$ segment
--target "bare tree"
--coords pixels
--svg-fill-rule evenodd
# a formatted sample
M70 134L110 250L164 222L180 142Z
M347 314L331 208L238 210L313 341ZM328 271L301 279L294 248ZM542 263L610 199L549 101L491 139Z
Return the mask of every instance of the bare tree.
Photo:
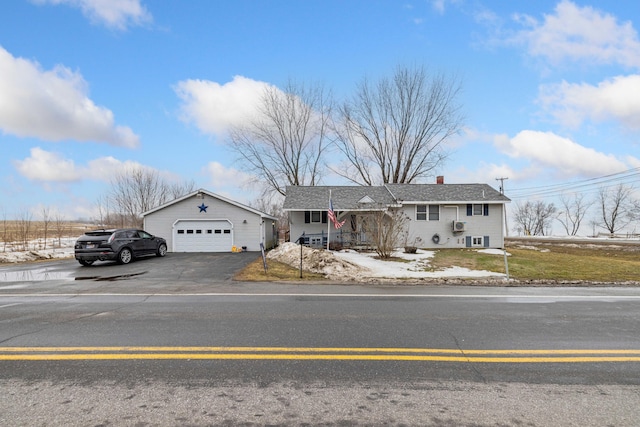
M336 144L346 158L345 166L334 171L357 184L370 185L385 183L413 183L430 175L434 169L446 159L445 142L461 130L463 121L457 98L461 90L461 85L456 77L451 77L440 74L431 75L422 67L398 67L391 79L383 78L375 85L365 79L358 87L353 97L342 106L336 130L339 136Z
M237 126L230 131L229 144L249 171L255 175L257 180L265 184L268 190L285 195L286 185L317 185L324 172L323 154L327 146L332 108L329 95L321 85L307 86L289 81L283 90L273 87L266 88L262 95L257 116L249 118L245 125Z
M44 244L43 249L47 249L47 244L48 234L52 219L51 216L51 212L50 207L46 206L42 206L40 212L43 226L42 230L44 235Z
M408 219L401 211L389 209L387 210L381 210L361 215L358 222L362 224L362 231L373 241L374 249L380 258L387 259L391 257L394 250L404 244L406 232L405 226Z
M516 225L524 231L525 235L544 235L551 227L551 221L558 210L553 203L547 203L543 201L528 201L523 204L516 204L515 210L513 214Z
M115 209L115 216L121 220L121 226L128 226L141 227L140 214L173 199L176 194L183 195L195 190L195 183L189 182L182 184L176 184L170 183L155 170L143 168L129 168L115 176L111 183L111 190L107 197L106 212L100 212L101 222L107 219L113 221L112 209Z
M1 229L0 233L0 237L2 240L3 244L3 248L2 252L6 252L6 250L7 244L11 235L10 231L9 230L9 223L6 214L6 212L3 208L2 212Z
M633 187L622 184L620 184L612 189L604 187L599 189L597 200L600 212L600 221L599 226L607 230L612 235L629 225L633 219L633 210L634 202L632 199Z
M574 193L572 197L563 194L561 197L562 210L558 216L558 220L562 225L568 235L575 236L578 232L587 212L594 202L586 200L584 194L578 193Z
M53 218L53 224L58 243L58 247L61 247L62 245L61 241L62 239L68 231L68 223L65 219L62 213L55 211Z
M22 250L29 250L29 242L31 238L32 218L32 214L27 210L25 210L18 214L16 224L16 228L17 236L22 247Z

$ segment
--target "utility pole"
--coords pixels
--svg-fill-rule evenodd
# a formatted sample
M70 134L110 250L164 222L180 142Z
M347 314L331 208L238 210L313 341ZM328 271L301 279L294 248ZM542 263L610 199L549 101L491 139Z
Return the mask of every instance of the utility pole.
M504 181L510 179L507 177L502 177L500 178L496 178L497 181L500 181L500 185L499 189L501 194L504 195ZM505 231L505 236L509 237L508 236L508 226L507 219L506 204L504 204L504 211Z
M507 177L503 177L499 178L496 178L496 180L501 182L499 189L500 193L504 195L504 181L510 179Z

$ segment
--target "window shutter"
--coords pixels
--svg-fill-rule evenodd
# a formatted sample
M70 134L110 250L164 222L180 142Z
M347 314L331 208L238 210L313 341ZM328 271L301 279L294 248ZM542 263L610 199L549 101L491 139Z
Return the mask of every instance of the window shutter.
M488 236L484 236L483 239L483 244L485 248L488 248L490 245L490 237Z
M307 224L311 222L311 217L310 219L311 214L310 211L306 211L304 212L305 216L305 223Z
M322 211L322 216L321 220L323 224L326 224L328 219L328 212L325 210Z
M472 216L473 214L473 205L471 204L467 204L467 216Z
M489 216L489 206L488 204L484 204L483 209L483 215L485 216Z
M472 240L471 236L467 236L465 237L466 247L471 247L472 245Z

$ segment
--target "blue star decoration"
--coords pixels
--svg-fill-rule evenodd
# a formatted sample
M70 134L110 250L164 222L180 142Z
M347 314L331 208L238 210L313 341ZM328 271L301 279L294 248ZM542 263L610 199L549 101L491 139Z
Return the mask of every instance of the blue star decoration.
M200 210L200 212L205 212L206 214L206 211L208 207L208 206L205 205L204 202L199 206L198 207Z

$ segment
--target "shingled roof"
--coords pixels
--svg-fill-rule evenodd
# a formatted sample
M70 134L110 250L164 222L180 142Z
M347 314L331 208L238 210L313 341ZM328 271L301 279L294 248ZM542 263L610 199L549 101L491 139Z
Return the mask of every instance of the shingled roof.
M284 204L284 210L292 211L323 210L328 208L330 192L334 210L339 211L352 210L371 210L404 203L506 203L511 200L487 184L387 184L382 186L288 186L286 190L286 196Z

